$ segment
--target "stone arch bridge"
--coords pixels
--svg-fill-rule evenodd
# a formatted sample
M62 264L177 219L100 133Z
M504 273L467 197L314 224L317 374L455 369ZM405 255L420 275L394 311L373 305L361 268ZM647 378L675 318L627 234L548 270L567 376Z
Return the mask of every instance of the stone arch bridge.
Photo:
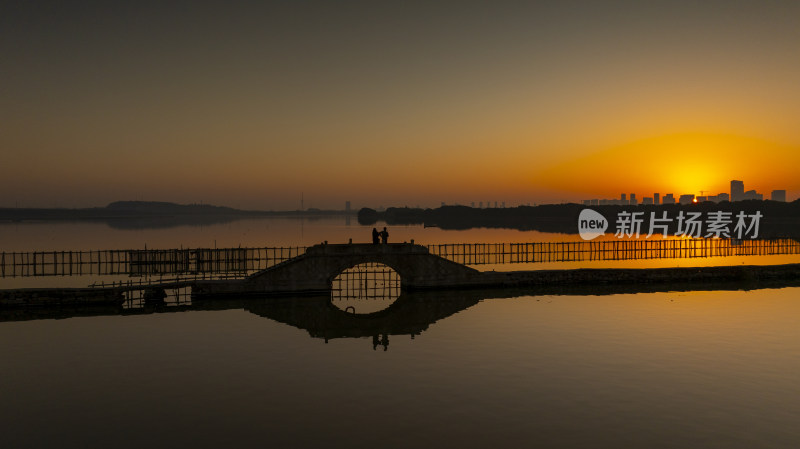
M207 281L196 283L193 292L200 295L212 295L232 293L273 294L304 294L330 292L333 279L346 269L365 263L381 263L395 270L400 277L402 289L407 290L477 286L484 282L484 273L474 269L429 253L428 249L421 245L403 243L401 244L323 244L310 247L304 254L253 274L243 280Z
M573 269L498 272L476 270L429 253L426 247L413 244L324 244L311 247L303 254L240 280L195 281L192 288L192 296L211 296L281 294L293 295L330 293L333 279L343 271L358 264L374 262L389 266L399 274L402 290L447 289L455 288L578 285L642 284L732 282L798 282L800 278L800 264L758 266L685 267L637 269L633 268Z

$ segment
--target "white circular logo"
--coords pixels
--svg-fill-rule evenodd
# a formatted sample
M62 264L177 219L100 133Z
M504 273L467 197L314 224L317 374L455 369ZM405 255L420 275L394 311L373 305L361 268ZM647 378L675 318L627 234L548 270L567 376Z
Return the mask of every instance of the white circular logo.
M578 223L579 235L585 240L591 240L604 234L608 227L608 221L602 214L590 209L585 209L580 212Z

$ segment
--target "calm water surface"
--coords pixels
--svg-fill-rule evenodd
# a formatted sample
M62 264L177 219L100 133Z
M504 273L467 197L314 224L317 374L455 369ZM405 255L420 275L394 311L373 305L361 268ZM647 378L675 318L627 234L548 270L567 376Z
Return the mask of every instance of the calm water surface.
M183 248L308 246L327 241L331 243L346 243L350 238L356 243L371 243L371 231L373 227L383 228L383 223L367 226L359 225L355 217L342 217L315 219L281 218L246 219L211 225L130 228L102 222L0 222L0 251L54 251L86 249L102 249ZM415 239L417 243L439 243L545 241L579 239L578 235L555 234L507 229L475 229L455 231L417 225L410 226L389 226L390 242L395 243Z
M193 447L489 447L655 447L796 448L800 442L800 376L799 288L772 290L620 294L601 296L536 296L475 300L452 293L415 300L416 321L405 325L425 328L414 335L390 334L386 346L369 336L335 338L341 327L332 322L321 323L314 307L291 305L273 310L260 299L221 310L0 322L0 355L3 361L0 414L4 427L4 447L141 447L145 445ZM454 304L456 312L429 324L422 317L439 304ZM299 321L301 327L276 321L268 316ZM318 335L326 329L329 341Z
M360 226L355 218L342 216L318 219L277 218L247 219L203 226L137 227L125 223L81 222L0 222L0 252L57 251L79 251L115 249L229 248L246 247L286 247L309 246L326 241L333 243L365 243L370 242L372 225ZM578 235L515 230L478 228L458 231L415 226L389 226L390 242L415 242L421 244L476 243L569 242L582 241ZM748 265L800 263L800 254L788 255L758 256L708 257L673 259L659 259L476 265L476 269L503 271L545 269L674 267L724 265ZM126 280L117 276L59 276L55 277L0 277L0 288L61 287L83 287L94 283ZM618 240L610 233L605 240ZM377 227L382 228L385 223L377 223Z
M346 314L325 298L230 300L158 308L39 311L0 310L0 420L3 424L2 447L385 447L500 447L795 448L800 446L800 326L800 288L754 290L554 295L505 291L403 295L385 310L367 316ZM340 220L247 220L211 226L156 229L117 229L101 223L0 224L0 250L9 251L135 248L217 247L307 245L323 241L368 241L370 228ZM415 240L420 243L537 241L575 239L570 236L503 230L448 231L411 226L390 228L392 241ZM35 278L39 286L65 278ZM711 258L699 262L709 266L723 259ZM0 279L6 289L19 280Z

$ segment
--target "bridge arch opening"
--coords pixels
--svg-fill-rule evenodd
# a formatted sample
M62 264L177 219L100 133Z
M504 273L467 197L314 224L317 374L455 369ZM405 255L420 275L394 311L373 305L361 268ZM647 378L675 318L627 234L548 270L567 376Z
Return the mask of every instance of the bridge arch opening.
M399 274L393 269L385 264L374 262L367 262L358 264L344 270L332 279L331 286L331 301L334 306L346 312L357 314L365 314L374 313L387 308L397 300L401 292L401 280Z

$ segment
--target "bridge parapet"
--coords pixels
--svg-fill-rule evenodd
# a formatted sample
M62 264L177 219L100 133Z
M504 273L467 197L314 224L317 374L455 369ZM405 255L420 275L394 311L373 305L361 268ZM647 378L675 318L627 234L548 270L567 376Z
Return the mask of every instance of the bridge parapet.
M428 248L420 245L405 243L397 243L393 244L321 244L309 247L305 254L311 256L343 256L385 254L394 255L425 255L430 254Z

